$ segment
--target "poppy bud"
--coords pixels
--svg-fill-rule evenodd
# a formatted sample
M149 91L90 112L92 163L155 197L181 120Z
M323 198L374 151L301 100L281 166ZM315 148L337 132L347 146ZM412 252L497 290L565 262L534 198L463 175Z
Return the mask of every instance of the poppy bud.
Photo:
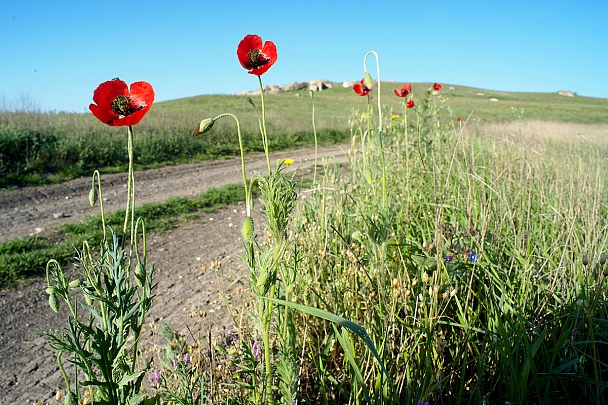
M54 295L56 293L56 289L53 287L48 287L45 291L46 293L50 295Z
M193 136L196 137L196 136L201 135L211 130L214 124L215 120L211 118L207 118L202 120L193 132Z
M76 403L74 393L70 391L70 392L67 393L64 400L64 405L75 405Z
M135 268L134 273L136 281L139 287L142 287L146 276L144 266L140 263L138 263Z
M89 201L91 206L94 206L96 203L98 199L98 192L96 188L94 187L90 189L89 196Z
M76 288L80 287L81 283L82 282L78 279L77 279L70 281L69 286L72 288Z
M261 294L264 295L267 293L270 287L269 278L269 273L267 269L262 269L256 283L256 287L261 288Z
M58 313L59 307L59 303L57 299L55 294L51 294L50 296L49 294L49 304L51 308L54 312Z
M244 239L248 240L249 239L253 236L254 230L254 222L252 218L250 217L246 217L243 223L243 227L242 230Z
M366 87L370 89L373 88L373 80L371 76L368 72L365 72L364 77L364 83Z
M606 264L607 259L605 255L601 255L600 258L599 262L602 266Z
M371 184L372 184L373 175L371 169L367 168L365 168L364 172L364 176L368 183Z
M585 267L586 266L589 264L589 257L585 254L586 255L583 255L582 259L582 263Z
M86 302L89 306L92 305L93 301L92 297L89 294L85 293L84 296Z

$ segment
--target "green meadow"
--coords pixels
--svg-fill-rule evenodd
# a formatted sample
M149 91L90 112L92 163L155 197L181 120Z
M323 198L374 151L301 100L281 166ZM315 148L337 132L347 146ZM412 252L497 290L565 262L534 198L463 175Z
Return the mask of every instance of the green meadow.
M165 329L167 341L151 364L159 373L154 399L165 403L282 404L402 404L443 403L448 404L605 403L608 385L608 164L608 100L550 94L497 92L445 84L439 93L427 91L431 83L413 84L414 109L406 109L392 92L399 84L382 82L382 115L376 108L377 88L371 101L336 83L334 88L314 94L316 128L320 144L349 143L351 163L343 168L326 161L316 162L319 174L307 184L295 184L278 169L257 183L268 224L258 224L259 244L252 235L244 237L251 280L242 287L251 292L252 306L231 308L245 315L234 333L209 339L205 333L183 336ZM106 171L125 170L126 147L123 132L107 128L88 115L28 113L2 113L0 120L1 169L4 187L59 181L100 169ZM134 149L138 168L239 155L233 123L227 120L194 141L191 132L201 119L232 111L242 121L246 152L263 151L255 110L244 96L208 96L157 103L137 128ZM314 145L309 91L296 91L265 96L270 149ZM0 278L6 286L38 271L25 269L31 261L42 272L47 259L68 259L49 242L27 239L0 244ZM231 186L193 200L177 199L136 213L147 221L190 215L205 207L242 200L244 190ZM99 218L89 218L88 222L65 227L67 246L82 244L82 236L94 229L96 245L101 239ZM124 211L107 221L121 222ZM176 224L159 223L157 231ZM262 341L265 352L257 353Z
M0 188L59 182L89 174L94 170L107 173L127 170L126 137L114 128L98 125L98 121L90 114L41 113L33 112L0 112ZM227 95L207 95L171 101L156 103L139 126L135 141L135 160L137 169L220 158L238 155L238 145L234 132L234 123L222 120L216 124L216 128L203 139L193 142L191 134L199 120L230 111L239 117L243 128L243 140L247 151L263 151L258 132L257 113L261 112L258 97L254 97L255 110L245 96ZM469 126L487 122L497 123L525 119L577 123L608 123L608 100L581 97L568 97L553 93L514 93L490 91L467 87L444 85L443 94L449 101L449 108L441 112L444 119L470 118ZM269 139L269 147L273 150L313 144L310 118L311 102L307 89L266 96ZM314 94L318 143L325 145L346 141L350 136L348 120L354 109L366 109L366 98L354 98L352 89L342 87L341 83L334 83L333 88ZM386 82L382 86L382 98L387 109L401 113L400 101L392 92L399 84ZM429 84L413 84L413 95L422 96Z

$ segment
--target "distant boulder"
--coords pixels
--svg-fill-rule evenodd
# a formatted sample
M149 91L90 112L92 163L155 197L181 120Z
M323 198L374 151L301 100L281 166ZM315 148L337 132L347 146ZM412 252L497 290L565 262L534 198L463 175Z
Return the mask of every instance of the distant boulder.
M318 80L313 80L308 82L308 89L311 91L320 91L325 89L329 89L333 87L332 83L326 80L320 79L316 79Z
M360 82L354 81L345 81L342 83L342 87L345 88L350 88L354 86L356 84Z
M285 85L279 87L283 91L293 91L305 89L308 85L308 83L295 81L295 82Z
M293 82L293 83L281 86L273 85L268 85L264 87L265 94L277 94L288 91L295 91L304 89L308 88L310 90L315 91L319 91L325 89L329 89L333 87L332 82L325 80L319 79L306 82ZM236 94L243 96L254 96L260 94L260 90L254 90L252 91L243 91Z
M557 94L565 96L572 97L576 96L576 94L574 92L570 91L558 91Z

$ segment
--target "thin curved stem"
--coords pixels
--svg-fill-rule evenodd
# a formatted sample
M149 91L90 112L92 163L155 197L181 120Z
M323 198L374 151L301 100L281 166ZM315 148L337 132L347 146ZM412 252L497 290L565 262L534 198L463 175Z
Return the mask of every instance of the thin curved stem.
M372 53L375 57L376 62L377 78L377 84L378 94L377 98L378 110L379 119L378 126L378 130L382 132L383 126L382 118L381 97L381 87L380 68L378 54L374 51L369 51L365 56L363 61L364 67L364 71L367 72L366 63L367 57Z
M378 114L379 118L378 125L379 150L382 168L382 206L385 211L388 209L388 200L387 177L386 167L383 146L383 124L382 117L381 94L381 87L380 72L379 59L377 53L374 51L369 51L364 58L364 68L367 73L366 64L367 57L372 53L375 57L376 61L378 94L377 98L378 108Z
M235 121L237 126L237 132L239 144L241 160L241 169L246 199L246 212L248 217L251 216L251 208L250 195L247 182L244 152L240 122L234 114L230 113L223 113L212 119L215 121L223 117L228 116L232 117ZM267 162L269 166L268 154L267 157Z

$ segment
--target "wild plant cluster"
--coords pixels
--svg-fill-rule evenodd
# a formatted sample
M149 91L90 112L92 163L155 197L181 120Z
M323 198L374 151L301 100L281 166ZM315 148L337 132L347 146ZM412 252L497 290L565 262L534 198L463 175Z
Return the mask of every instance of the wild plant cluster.
M113 237L103 241L98 259L93 259L87 246L79 260L84 278L79 282L64 280L60 271L49 271L49 295L72 303L69 288L83 292L85 319L73 311L64 334L50 334L55 350L73 353L72 361L80 369L72 386L65 376L71 403L139 403L148 385L147 403L203 404L316 404L605 403L608 371L607 268L606 261L607 219L605 160L590 144L547 139L531 145L467 130L467 120L446 115L449 103L438 83L419 96L404 84L395 94L403 98L402 109L394 111L381 104L378 62L375 83L368 71L354 92L368 99L368 109L354 110L348 120L350 127L349 164L341 167L330 159L313 162L313 179L303 187L283 172L292 161L270 162L264 98L255 107L269 171L248 179L242 160L247 212L242 231L243 260L249 272L249 305L235 310L248 314L248 320L221 336L181 335L167 326L160 331L167 342L136 371L138 334L154 287L152 268L138 252L146 244L134 218L125 216L125 232L131 223L131 244ZM259 78L276 60L276 46L247 35L236 51L242 66ZM241 140L238 117L224 114L202 120L193 135L205 137L219 118L233 116ZM255 204L263 209L264 220L255 222L249 214ZM251 191L253 183L261 190L256 202ZM112 357L100 358L99 351L111 349Z

